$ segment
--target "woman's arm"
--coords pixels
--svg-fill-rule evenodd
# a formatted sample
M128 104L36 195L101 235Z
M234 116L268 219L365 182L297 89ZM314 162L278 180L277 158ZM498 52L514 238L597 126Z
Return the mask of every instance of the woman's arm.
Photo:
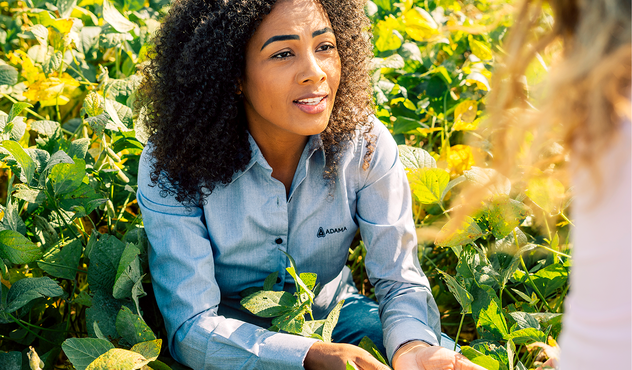
M195 369L302 369L304 356L316 340L279 333L275 333L251 324L217 315L220 298L220 291L215 278L213 253L204 220L203 209L195 207L185 208L172 197L161 197L159 186L150 186L149 181L150 162L149 149L145 149L140 162L137 200L142 212L145 228L151 244L149 260L153 286L157 302L165 321L171 353L175 359Z

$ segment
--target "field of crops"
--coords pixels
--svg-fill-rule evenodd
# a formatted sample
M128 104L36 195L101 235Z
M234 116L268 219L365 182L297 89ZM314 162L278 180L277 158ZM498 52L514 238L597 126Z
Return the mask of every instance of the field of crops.
M182 369L166 351L166 334L153 298L146 256L148 245L135 197L138 160L147 138L141 124L142 116L134 109L135 91L141 80L137 72L151 55L151 36L170 7L168 0L21 0L0 2L0 157L2 161L0 184L0 369L108 369L115 363L122 369ZM374 53L372 78L377 116L391 131L400 148L400 160L406 167L414 199L413 210L419 241L419 260L430 280L442 317L443 331L459 341L466 356L487 369L534 369L542 359L540 343L554 344L560 330L570 264L568 208L571 202L569 191L544 168L523 169L532 175L523 182L504 178L486 192L481 206L464 219L454 217L463 187L485 183L496 174L489 166L495 152L489 139L494 133L493 125L484 125L486 98L492 88L495 60L504 53L503 40L512 23L513 8L509 0L369 0L366 11L373 23ZM348 264L363 295L374 296L363 267L364 246L360 240L351 246ZM546 74L549 55L541 55L525 77L525 89L536 91ZM552 19L544 15L541 28L551 27Z

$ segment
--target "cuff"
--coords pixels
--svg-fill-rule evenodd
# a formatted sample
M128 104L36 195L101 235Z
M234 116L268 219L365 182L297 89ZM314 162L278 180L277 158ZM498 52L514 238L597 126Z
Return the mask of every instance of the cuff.
M393 326L389 333L385 333L384 340L386 350L389 361L392 359L395 352L402 345L408 342L415 340L423 341L433 346L440 345L432 329L420 321L411 319L412 320L402 320Z
M282 333L276 333L264 339L260 346L258 368L265 370L291 369L304 370L303 362L309 350L314 343L318 341L317 339Z

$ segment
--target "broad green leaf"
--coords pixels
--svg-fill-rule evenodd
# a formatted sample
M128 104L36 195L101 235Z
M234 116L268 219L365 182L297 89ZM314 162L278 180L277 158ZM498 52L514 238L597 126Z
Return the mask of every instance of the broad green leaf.
M391 68L396 69L405 67L405 62L403 58L398 54L394 54L385 58L373 58L371 62L371 69L386 68ZM391 91L392 87L386 91L387 93ZM395 85L391 83L391 87ZM384 79L380 81L385 81Z
M481 328L483 330L490 333L495 339L500 339L509 332L506 321L496 300L491 300L486 308L483 308L478 314L478 319L476 324L477 328Z
M43 254L40 248L23 235L13 230L0 231L0 258L4 258L9 260L15 264L27 264L35 261L41 258Z
M458 219L452 219L442 227L435 240L436 245L444 247L453 247L467 244L483 236L483 232L475 221L475 220L468 216L458 225Z
M530 344L536 342L546 342L546 335L541 331L534 328L527 328L523 329L520 329L508 334L505 334L504 339L507 340L511 339L515 344L519 345L526 344Z
M42 65L45 74L50 74L54 72L58 72L63 62L63 55L61 51L56 51L56 52L50 55L47 59Z
M74 303L82 305L88 307L92 306L92 297L85 291L81 291L73 301Z
M131 291L135 283L140 280L142 276L139 256L141 252L134 244L128 243L125 248L119 262L115 279L115 283L113 289L113 294L114 298L121 299L131 297Z
M111 111L115 111L117 116L122 126L119 126L118 121L114 120L116 122L116 126L111 123L105 128L108 129L113 130L130 131L133 127L133 114L131 108L114 100L106 99L106 109L109 115ZM109 105L111 105L112 110L107 110Z
M280 329L293 334L297 334L303 332L303 327L305 323L305 304L298 309L294 309L283 314L279 316L272 320L272 324Z
M85 161L81 159L77 159L74 164L69 164L63 163L55 165L52 169L49 176L55 194L58 196L75 191L82 183L83 179L86 175L85 168Z
M438 27L431 15L423 9L418 7L409 10L402 15L402 20L405 26L405 31L408 35L408 36L417 41L423 42L431 39L435 36L439 34Z
M18 142L10 140L5 140L2 144L5 149L7 149L19 164L22 170L22 174L25 176L27 183L30 183L32 179L36 169L36 165L32 158L25 152Z
M60 125L58 122L46 120L42 120L40 121L36 121L31 124L31 129L38 132L38 136L35 141L41 148L51 152L54 152L59 149L59 143L62 138L62 133ZM49 152L43 152L47 155Z
M274 285L277 283L278 275L278 271L275 271L266 277L266 278L263 285L263 290L273 290Z
M480 340L472 342L471 347L478 351L484 355L488 356L498 361L499 365L499 370L509 370L508 363L508 355L505 347L501 346L498 342L492 341L481 341Z
M109 97L113 99L117 100L121 97L128 97L134 94L136 90L142 81L141 77L137 75L133 75L125 79L110 79L108 84L106 88Z
M88 94L85 98L83 103L83 107L88 115L88 116L92 117L100 115L104 110L104 101L101 95L93 91Z
M286 268L286 269L290 274L295 281L296 287L296 291L302 293L306 293L309 299L309 302L312 303L314 298L314 294L305 284L297 273L296 268L296 264L294 260L290 255L283 251L290 263L290 267Z
M332 337L333 331L338 321L340 312L345 300L341 300L332 310L328 315L325 322L323 326L322 337L324 342L329 343L332 341Z
M0 223L0 230L12 230L20 234L25 235L27 230L26 226L24 222L20 216L20 211L19 207L18 202L14 202L10 201L5 208L0 205L0 211L5 212Z
M518 356L515 356L520 354L516 353L516 348L514 342L510 339L509 339L506 344L507 357L508 361L508 366L509 370L514 370L514 359Z
M265 290L256 292L241 300L241 305L249 311L254 314L261 317L275 317L281 315L291 309L296 302L296 298L290 293L283 291L273 291Z
M77 0L57 0L56 6L57 6L61 18L65 18L69 17L73 10L73 9L77 4Z
M493 197L483 216L486 220L492 233L496 239L501 239L511 234L514 229L519 226L522 221L528 215L529 211L528 207L521 202L511 199L503 195Z
M516 323L520 329L533 328L539 330L540 326L539 322L529 313L525 312L519 312L509 312L510 316L516 321Z
M175 367L174 365L174 369L161 361L157 360L153 360L155 361L152 361L147 365L150 369L155 370L184 370L184 366Z
M69 157L63 150L59 150L50 156L50 158L47 163L43 171L41 171L39 182L40 186L44 186L46 180L49 172L55 165L62 163L74 164L75 163L72 158Z
M90 261L88 269L88 284L92 290L103 290L111 294L117 271L120 258L125 248L125 244L115 237L108 235L102 235L93 247L89 255Z
M322 334L324 325L327 320L310 320L306 321L303 327L303 331L300 334L301 336L323 340Z
M443 201L443 200L449 191L456 186L465 181L467 180L464 176L460 176L456 178L455 178L448 183L441 196L441 201Z
M64 246L56 246L46 253L42 261L37 262L39 267L48 274L58 278L73 280L76 275L83 248L82 242L80 239L76 239Z
M93 291L92 306L86 309L86 324L89 336L95 337L94 324L96 323L104 336L110 339L117 339L121 337L117 330L116 325L116 320L118 313L123 305L122 301L113 298L111 292L107 292L101 289L95 290L91 287ZM127 307L131 309L134 307Z
M124 33L117 33L111 32L109 33L101 33L99 36L99 43L100 47L106 49L114 47L118 47L125 41L132 41L133 39L132 35L126 32Z
M407 175L413 194L418 201L423 204L431 204L440 202L442 195L450 180L450 174L441 168L420 168L420 169L407 170Z
M498 361L494 359L490 356L484 355L480 352L471 347L467 346L463 346L461 349L461 353L465 356L471 361L476 364L483 367L488 370L499 370L499 365Z
M47 277L42 277L38 278L32 277L19 280L12 285L7 296L7 305L5 312L13 312L24 306L33 300L46 297L57 297L63 294L64 292L60 286L51 279Z
M77 212L77 217L83 217L91 212L99 206L107 201L106 199L100 197L91 186L85 183L81 183L78 188L63 195L59 201L59 205L62 209L73 212Z
M568 279L568 268L561 264L557 263L548 266L538 271L534 274L532 276L533 281L540 292L546 297L554 293L558 289L564 286Z
M482 168L474 166L469 170L464 171L464 175L468 180L476 185L484 188L486 193L490 196L504 194L509 195L511 188L511 184L510 180L493 169L489 168Z
M109 341L95 338L67 338L62 345L63 351L75 368L77 370L85 370L91 362L114 347Z
M13 104L10 110L7 120L7 122L12 122L25 108L34 107L30 104L25 102L18 102Z
M36 172L41 174L44 170L51 157L49 153L45 150L37 148L26 148L25 150L33 160L36 165ZM51 143L51 147L59 146L59 142L55 141L54 143Z
M86 118L85 121L91 128L96 134L100 135L106 127L107 126L110 119L108 115L104 112L96 116Z
M317 274L313 273L300 273L299 275L300 279L304 282L306 286L309 290L313 290L316 285L317 278Z
M100 356L85 369L88 370L134 370L139 369L151 362L140 354L132 351L119 348L114 348L105 353Z
M43 25L39 24L36 24L30 28L31 33L33 34L41 46L42 45L43 47L47 47L48 43L48 39L49 33L48 29Z
M130 21L123 16L114 6L109 0L103 0L103 19L113 27L116 31L123 33L129 32L135 28L135 24Z
M104 108L111 120L107 124L105 128L109 130L118 131L127 131L129 130L125 124L123 124L119 115L119 110L116 109L114 100L109 99L105 99Z
M454 277L438 269L445 281L450 291L458 301L462 308L462 313L465 314L471 313L472 309L471 305L473 301L472 295L462 286L458 282Z
M0 64L0 85L7 85L12 86L16 84L18 80L18 73L17 69L13 67L6 64Z
M157 359L160 354L162 343L162 339L153 340L142 342L135 344L130 350L140 354L148 360L153 361Z
M425 150L420 148L403 145L398 145L399 154L399 158L404 167L408 169L436 168L436 162L434 158Z
M4 370L22 370L22 356L21 352L15 351L9 352L0 352L0 367Z
M77 139L72 142L68 151L68 155L70 158L85 159L89 146L90 142L90 138L80 138L82 139Z
M135 345L142 342L151 341L156 339L155 335L148 325L143 321L141 317L135 314L127 307L123 306L118 313L116 319L116 328L120 336L130 344Z
M550 177L537 177L529 179L527 186L526 194L534 203L548 214L560 213L563 200L565 196L565 189L563 184L557 179Z
M358 346L368 352L379 361L384 364L388 366L389 364L385 359L384 355L380 353L379 349L377 347L371 339L367 336L366 336L361 339L361 340Z
M531 297L530 297L521 291L513 288L511 290L523 299L530 305L533 305L540 301L539 300L539 299L535 293L534 291Z

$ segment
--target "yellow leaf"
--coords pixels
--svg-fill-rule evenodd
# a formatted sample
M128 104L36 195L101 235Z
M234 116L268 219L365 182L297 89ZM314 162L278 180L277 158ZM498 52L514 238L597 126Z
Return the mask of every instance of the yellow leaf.
M468 39L469 41L470 49L474 55L478 57L482 60L491 60L493 57L490 48L486 44L475 39L470 35Z
M392 15L390 15L383 20L378 22L376 26L377 39L375 44L376 48L380 51L385 51L398 49L402 43L402 38L398 31L401 27L400 22Z
M474 155L471 147L466 145L455 145L450 148L449 153L447 157L448 165L451 175L456 176L461 175L464 171L469 170L472 166L476 164L474 159Z
M55 98L46 100L44 100L40 101L40 106L43 107L48 106L63 105L67 104L70 100L69 98L63 95L60 95Z
M426 134L426 135L433 132L441 131L444 128L440 127L436 127L432 128L416 128L417 131L422 134Z
M7 56L8 60L10 64L19 65L21 62L22 61L19 55L14 54L16 53L10 52Z
M402 15L402 20L405 26L406 33L413 39L417 41L426 41L439 33L437 25L431 15L421 8L413 8Z
M25 55L22 59L23 60L22 65L22 70L21 75L27 80L29 84L32 84L39 79L39 69L34 65L32 61L29 57Z
M455 108L454 117L455 124L454 125L454 130L473 130L477 128L479 121L480 120L476 120L477 112L478 102L473 100L464 100Z
M68 98L62 95L64 92L64 88L68 87L68 90L73 91L80 84L65 73L62 78L54 77L50 77L46 79L41 79L30 85L27 90L27 91L22 94L28 99L32 101L39 101L41 106L56 105L65 105L69 100Z

